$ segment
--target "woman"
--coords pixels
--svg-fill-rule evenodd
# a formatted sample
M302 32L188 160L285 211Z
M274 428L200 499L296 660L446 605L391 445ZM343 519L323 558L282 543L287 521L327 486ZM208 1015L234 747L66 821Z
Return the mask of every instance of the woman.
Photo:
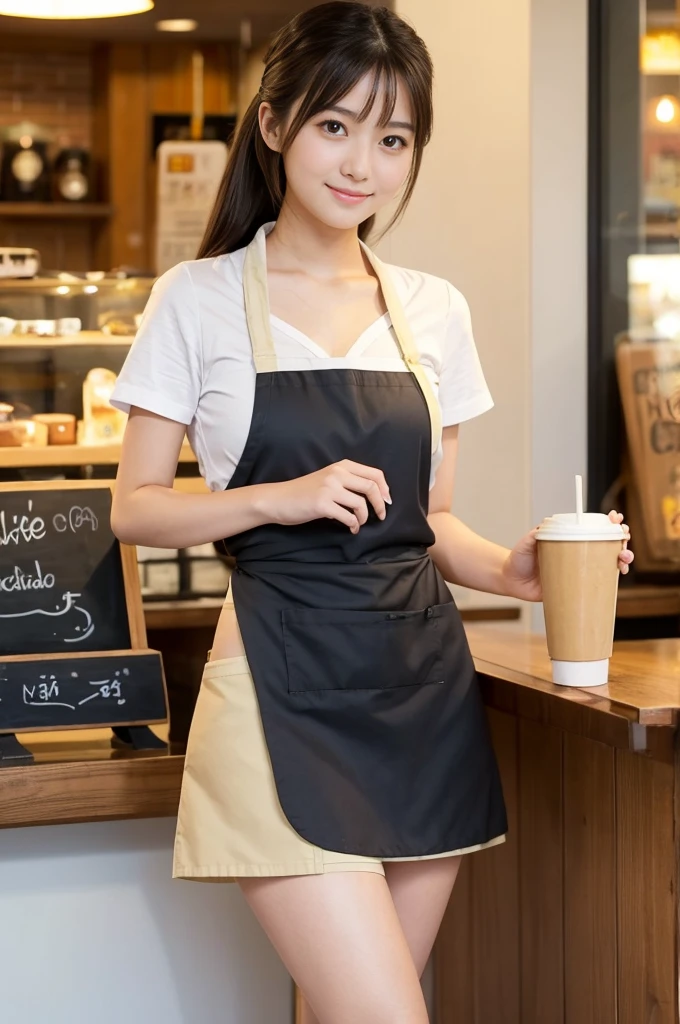
M474 346L466 301L448 282L423 273L383 265L364 244L376 214L399 196L398 217L411 195L431 128L432 66L425 46L412 29L387 9L340 1L300 14L276 36L266 56L262 87L243 118L198 260L177 266L158 280L116 389L115 404L130 411L113 507L113 529L126 542L181 547L222 539L237 565L202 683L189 739L174 858L174 877L236 881L307 999L307 1024L424 1024L428 1019L419 983L463 855L503 841L507 818L466 637L445 580L530 601L541 597L533 532L509 552L477 536L451 515L459 424L492 406ZM203 496L175 493L172 484L185 428L212 493Z

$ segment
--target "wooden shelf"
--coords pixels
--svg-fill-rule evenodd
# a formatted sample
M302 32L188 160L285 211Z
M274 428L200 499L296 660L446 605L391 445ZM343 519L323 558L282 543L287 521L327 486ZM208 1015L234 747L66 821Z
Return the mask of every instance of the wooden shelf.
M35 763L0 768L0 828L137 818L171 816L177 813L184 757L180 754L162 751L135 751L112 747L110 730L94 730L81 732L23 733L17 738L35 755ZM155 726L153 730L166 739L167 726Z
M33 218L66 219L75 218L106 219L113 215L113 208L111 204L103 203L79 203L57 202L40 203L28 202L0 202L0 218Z
M82 331L77 334L54 337L44 337L33 335L10 335L0 336L0 349L46 349L72 347L99 346L115 346L130 347L134 339L134 335L108 335L101 331Z
M0 469L8 469L92 465L117 465L120 459L121 444L103 444L101 445L67 445L0 447ZM196 462L196 458L186 442L180 451L179 462L184 463Z

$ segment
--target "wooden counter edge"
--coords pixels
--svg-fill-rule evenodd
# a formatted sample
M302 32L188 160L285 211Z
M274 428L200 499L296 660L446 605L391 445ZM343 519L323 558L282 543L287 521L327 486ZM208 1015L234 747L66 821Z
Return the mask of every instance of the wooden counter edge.
M173 816L177 813L184 757L178 754L148 755L135 756L88 761L68 761L45 764L29 764L0 768L0 828L73 823L122 819Z
M579 699L568 699L560 691L547 689L534 677L477 659L475 661L485 707L517 718L555 727L569 734L581 736L617 749L632 751L673 765L677 724L675 713L672 709L661 709L652 713L641 712L586 691L578 691Z

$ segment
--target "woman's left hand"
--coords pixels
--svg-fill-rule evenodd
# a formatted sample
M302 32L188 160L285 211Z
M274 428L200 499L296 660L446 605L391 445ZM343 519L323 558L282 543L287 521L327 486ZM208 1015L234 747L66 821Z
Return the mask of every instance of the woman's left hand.
M542 600L542 590L539 570L537 548L537 532L538 528L534 528L517 543L508 556L503 567L504 592L509 596L525 600L538 602ZM623 546L618 562L620 573L627 574L634 557L633 551L628 548L630 533L628 526L623 521L623 516L615 511L610 511L609 517L613 523L622 524L625 534Z

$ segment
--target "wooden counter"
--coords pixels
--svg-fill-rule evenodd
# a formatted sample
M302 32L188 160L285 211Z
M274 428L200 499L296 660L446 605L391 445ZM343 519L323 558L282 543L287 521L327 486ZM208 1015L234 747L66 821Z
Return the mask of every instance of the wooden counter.
M438 1024L678 1024L678 870L680 794L676 734L680 696L680 640L625 642L616 645L608 687L575 689L553 686L543 640L500 626L466 627L478 668L508 808L509 830L507 843L465 859L438 940L435 953Z

